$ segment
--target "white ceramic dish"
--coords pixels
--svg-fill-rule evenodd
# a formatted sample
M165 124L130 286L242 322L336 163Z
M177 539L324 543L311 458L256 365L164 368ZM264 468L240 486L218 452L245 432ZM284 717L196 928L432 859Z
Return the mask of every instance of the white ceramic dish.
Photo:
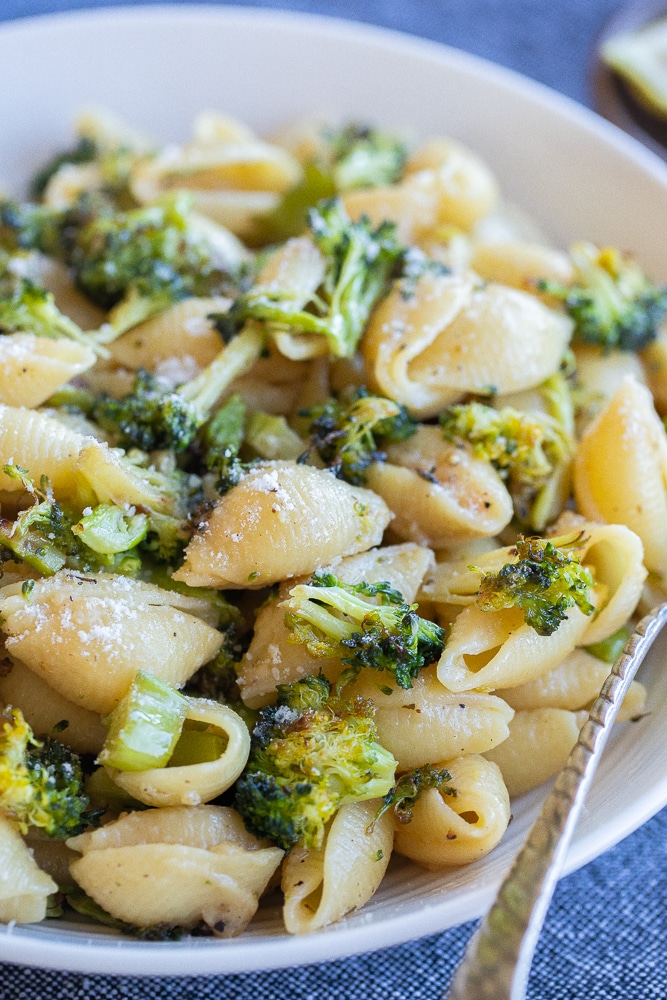
M564 98L510 72L454 50L370 27L308 16L235 8L153 6L69 14L0 26L0 183L15 191L34 165L69 141L71 119L82 103L104 103L164 140L185 137L193 114L207 106L227 111L266 131L302 113L325 111L393 126L411 125L420 133L449 133L474 146L492 165L510 198L521 202L561 244L579 237L614 243L635 252L653 276L667 280L667 256L663 235L667 212L667 167L607 123ZM326 960L386 946L438 931L482 914L526 834L544 794L541 789L515 803L513 823L498 850L476 866L435 875L399 861L367 908L328 930L300 939L283 934L278 908L263 910L246 934L237 940L192 939L176 943L143 943L83 925L55 923L0 929L0 960L48 967L117 974L202 974L237 972ZM627 723L614 734L571 848L565 869L573 871L629 834L667 803L667 675L659 669L667 656L667 639L655 649L643 673L650 690L650 715L637 724Z

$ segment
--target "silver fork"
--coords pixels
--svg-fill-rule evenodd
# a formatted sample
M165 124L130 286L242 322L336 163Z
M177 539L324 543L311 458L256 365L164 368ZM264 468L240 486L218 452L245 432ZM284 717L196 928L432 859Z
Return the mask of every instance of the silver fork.
M580 813L612 725L631 682L651 646L667 622L667 603L656 608L640 621L613 667L581 730L578 740L544 804L540 813L488 913L471 939L446 996L446 1000L524 1000L532 959L546 914Z

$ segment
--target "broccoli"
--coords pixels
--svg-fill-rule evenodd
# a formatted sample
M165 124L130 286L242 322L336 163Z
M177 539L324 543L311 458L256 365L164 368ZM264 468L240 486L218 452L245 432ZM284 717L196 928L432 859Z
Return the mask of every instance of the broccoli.
M331 170L336 190L342 192L360 188L394 184L401 179L407 156L407 145L396 136L359 123L350 123L339 129L323 129L323 137L328 146Z
M211 249L202 238L192 233L189 227L189 200L181 195L162 203L125 212L100 212L84 224L73 236L67 250L67 257L77 286L102 308L108 309L115 305L132 289L149 299L157 298L159 307L189 296L206 296L227 293L234 288L229 272L215 260Z
M579 243L570 250L575 276L570 286L547 280L536 281L537 289L561 300L575 324L575 336L584 343L596 344L607 350L639 351L655 339L660 322L667 311L667 288L654 285L631 256L611 247L598 248L591 244Z
M278 243L302 233L307 224L308 210L321 201L353 189L396 183L401 178L407 155L406 145L395 136L359 123L350 123L340 128L325 127L320 131L321 146L314 158L304 164L302 180L287 192L272 212L257 219L260 240L264 243Z
M216 326L226 338L251 319L265 322L270 330L287 330L299 334L319 334L326 337L331 355L335 357L348 357L353 355L374 305L387 291L392 278L399 275L405 251L396 240L394 223L384 222L374 231L367 216L352 223L339 199L333 198L321 202L307 214L312 239L326 260L326 273L322 284L308 304L302 308L273 288L252 288L238 297L228 312L218 317Z
M485 573L477 567L469 567L472 571L481 573L482 577L476 600L477 605L484 611L517 608L523 612L525 622L540 635L551 636L567 617L567 610L575 606L585 615L591 615L596 608L588 599L589 592L595 583L589 570L582 565L575 550L584 542L580 534L572 540L555 543L537 537L519 538L512 554L516 554L516 561L505 564L497 573Z
M389 810L393 811L394 816L399 823L404 824L411 822L415 803L423 791L430 788L435 788L443 794L454 796L457 792L446 784L453 776L445 768L437 769L429 764L425 764L399 776L394 786L383 798L383 802L374 819L373 824Z
M34 177L30 185L30 192L32 196L38 199L42 197L52 177L65 165L79 165L93 162L97 159L99 152L97 145L92 139L86 136L81 136L74 147L58 154L41 167Z
M91 417L105 430L115 435L117 444L126 448L137 447L143 451L166 450L183 452L193 441L200 427L207 422L217 401L232 380L249 369L261 353L263 342L261 333L253 329L247 329L234 338L206 368L191 380L172 390L164 380L144 370L138 372L131 392L119 400L104 395L92 406Z
M191 296L213 296L237 291L236 279L205 238L193 231L190 214L190 199L182 194L150 206L121 211L101 193L83 194L69 208L57 210L41 205L6 202L0 205L0 243L10 249L35 249L64 261L70 267L75 285L105 311L130 301L131 320L114 324L113 335L117 335L131 322L137 322L179 300Z
M313 675L291 684L278 686L277 705L262 709L259 720L252 733L250 756L246 768L237 783L234 804L250 832L261 838L268 838L286 851L296 844L319 850L323 843L326 823L343 804L384 796L393 784L396 762L391 754L378 744L372 704L360 698L346 700L333 690L325 677Z
M72 148L56 155L37 172L30 185L29 194L38 201L42 199L51 181L63 167L92 165L93 169L82 177L80 182L88 191L94 189L119 208L136 205L129 188L132 165L136 155L130 148L123 146L108 148L100 145L88 136L81 136Z
M566 470L574 454L574 438L572 430L572 403L564 378L558 374L548 381L543 388L553 413L519 411L509 406L499 409L477 402L455 405L440 414L439 421L446 439L455 443L469 442L475 456L491 463L505 481L512 498L517 519L534 530L543 530L552 513L549 503L543 502L550 481Z
M59 310L52 294L39 286L25 273L27 266L26 259L17 255L11 255L0 249L0 332L5 334L18 333L30 333L37 336L54 337L66 337L100 350L93 335L84 333L77 324Z
M417 426L402 405L386 398L369 395L363 387L356 392L348 404L332 399L316 407L299 411L299 416L310 417L310 447L336 476L354 485L362 485L366 480L365 471L372 462L384 460L385 454L377 448L376 440L393 441L403 440L415 433Z
M65 838L75 835L97 821L97 815L86 812L89 802L83 788L83 773L79 756L55 739L36 740L20 709L9 706L0 712L0 813L16 821L24 833L30 826L40 827L51 837Z
M16 465L8 464L3 467L3 473L19 481L32 499L32 504L18 513L14 522L0 517L0 546L8 551L14 559L24 562L45 575L52 575L64 567L85 572L108 571L134 576L141 570L141 559L134 550L140 546L162 558L170 558L183 543L181 521L168 515L139 513L133 508L104 503L85 508L81 517L64 510L55 497L48 478L43 476L38 488L27 471Z
M200 441L203 462L207 469L217 476L216 488L221 495L241 480L246 468L238 456L244 438L246 418L246 406L241 396L234 394L228 398L202 430Z
M301 181L293 188L287 191L278 204L271 212L256 218L259 242L266 244L276 244L301 234L307 225L308 211L320 201L333 197L336 192L334 182L329 170L325 167L313 162L305 164Z
M290 631L291 641L304 644L311 656L340 657L343 663L358 670L365 667L388 672L400 687L408 689L423 667L439 659L444 647L444 630L436 624L417 615L417 605L405 603L401 594L385 582L345 584L329 572L313 575L311 583L295 586L284 605L287 609L285 622Z
M37 250L50 256L62 257L61 242L63 232L68 214L45 205L9 200L0 202L0 247L9 252Z

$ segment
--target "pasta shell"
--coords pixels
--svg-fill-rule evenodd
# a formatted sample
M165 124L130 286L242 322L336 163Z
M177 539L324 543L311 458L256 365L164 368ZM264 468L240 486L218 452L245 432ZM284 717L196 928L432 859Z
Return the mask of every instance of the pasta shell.
M139 667L176 686L181 686L198 668L216 655L223 641L220 633L200 619L178 609L178 595L133 579L112 575L83 575L62 570L51 577L36 581L28 599L23 596L19 585L0 590L0 610L6 648L65 698L94 712L106 715L119 703Z
M391 816L387 813L374 823L381 799L346 804L338 810L327 831L325 842L321 850L309 850L297 847L291 850L283 864L282 889L285 897L283 916L287 933L306 933L322 928L364 905L377 890L387 868L392 851L393 827Z
M477 755L470 755L435 763L434 767L447 769L452 776L447 785L455 790L456 795L448 795L436 789L426 789L419 797L413 808L412 820L405 824L396 824L394 847L397 852L432 870L470 863L488 854L498 843L504 834L510 819L510 806L509 797L500 771L497 766Z
M46 915L47 896L57 891L58 887L51 877L40 870L14 823L0 814L0 922L7 923L12 922L23 923L40 922Z
M184 565L174 574L174 579L196 586L236 589L264 587L281 580L311 573L337 557L357 553L378 545L391 516L384 502L370 490L351 486L325 471L289 462L264 463L251 471L215 505L208 519L202 523L186 549Z
M363 349L372 388L401 402L417 417L432 417L467 393L509 393L536 386L557 371L572 333L572 321L544 305L532 295L500 284L480 285L472 274L427 275L422 276L412 296L405 296L400 287L391 292L373 312L363 340Z
M514 797L524 794L558 774L565 765L570 752L578 737L580 729L587 717L587 712L573 712L558 708L536 708L536 709L517 711L510 725L510 734L507 740L497 748L484 754L488 759L496 763L501 771L510 796Z
M667 574L667 434L654 408L649 391L629 375L622 382L607 405L583 435L574 461L574 491L579 510L591 521L624 524L639 536L644 546L646 568L660 574Z
M387 446L385 463L374 463L367 471L367 485L385 500L393 514L391 530L395 535L436 549L482 537L491 537L499 533L511 520L513 513L512 500L499 475L488 462L477 458L468 450L446 442L439 428L423 425L410 440Z
M370 699L376 706L375 720L379 741L398 761L399 770L408 770L435 761L463 755L481 753L503 742L509 734L508 726L513 716L513 709L499 697L479 692L451 693L440 683L432 667L423 670L407 690L388 685L386 675L370 670L363 671L358 680L346 690L348 696L354 694Z

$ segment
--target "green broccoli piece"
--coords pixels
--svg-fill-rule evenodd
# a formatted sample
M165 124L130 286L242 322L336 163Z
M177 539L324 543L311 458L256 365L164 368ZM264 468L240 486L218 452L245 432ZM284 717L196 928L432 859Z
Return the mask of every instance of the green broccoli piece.
M108 309L117 304L132 288L148 299L156 298L161 306L189 296L208 296L230 292L234 286L228 271L215 260L211 249L202 238L192 233L189 226L189 200L180 195L171 200L159 204L123 212L100 212L84 224L74 235L68 248L67 256L77 286L102 308Z
M0 243L10 249L35 249L64 261L70 268L74 282L91 300L105 310L130 302L131 320L114 324L113 335L118 335L130 322L137 322L181 299L191 296L213 296L237 291L236 279L206 239L193 230L190 213L190 198L181 194L150 206L121 211L102 193L82 194L72 206L59 210L28 203L5 202L0 205Z
M277 705L262 709L259 720L252 733L250 756L245 770L237 782L234 803L250 832L261 838L267 838L287 851L296 843L308 848L320 849L323 843L326 823L343 804L384 796L393 783L396 762L391 754L378 744L372 704L360 698L346 700L332 690L328 681L321 675L278 687Z
M374 823L389 810L393 811L394 816L399 823L406 824L412 821L414 805L424 790L431 788L439 790L441 794L456 796L456 791L446 784L452 777L451 773L445 769L438 769L429 764L425 764L399 776L394 786L383 798L383 802L374 819Z
M24 273L28 263L22 256L11 255L0 249L0 333L30 333L37 336L52 337L66 337L100 350L94 336L83 332L78 325L58 309L53 295L38 285Z
M304 167L302 179L295 187L287 191L275 209L257 219L258 236L259 242L266 244L276 244L301 234L307 226L308 211L320 201L333 197L336 193L334 181L328 169L315 163L307 163Z
M522 611L525 622L541 635L552 635L567 617L568 609L576 606L585 615L592 615L596 608L589 600L589 593L595 582L590 572L579 560L575 550L583 543L580 535L571 540L557 544L537 537L526 538L520 537L515 546L516 561L505 564L497 573L486 573L477 567L470 567L472 571L481 573L482 577L476 600L477 606L484 611L518 608Z
M109 147L100 146L88 136L81 136L72 148L56 155L37 172L30 185L29 195L38 201L42 199L50 182L62 167L69 166L92 165L95 169L85 180L87 192L93 187L97 193L119 208L131 207L137 205L129 189L129 184L132 166L137 154L127 146Z
M295 586L284 605L287 609L285 622L290 632L291 641L304 644L311 656L340 657L343 663L358 670L365 667L388 672L399 686L408 689L423 667L439 659L444 647L444 630L436 624L417 615L417 604L407 604L400 593L384 582L349 584L341 582L331 572L313 575L311 583Z
M97 816L86 812L89 802L83 786L83 775L80 757L52 737L39 742L19 709L8 706L0 714L0 813L18 823L24 833L30 825L43 829L48 836L62 838L75 835L96 821Z
M135 576L141 568L141 559L133 550L146 541L149 531L161 530L163 523L180 523L159 514L153 515L107 503L84 509L81 517L64 510L56 499L47 476L43 477L38 488L27 471L8 463L3 468L4 473L19 481L32 499L31 505L20 511L13 522L0 517L0 546L9 552L14 559L26 563L45 575L52 575L64 567L85 572L108 571ZM146 545L152 549L153 542Z
M277 244L302 233L307 225L308 211L324 199L329 199L340 193L359 188L391 184L401 179L407 156L406 144L396 136L358 123L350 123L339 129L324 127L321 132L322 147L315 159L304 164L302 179L295 187L287 191L275 209L257 220L260 242Z
M327 339L331 356L348 357L353 355L373 307L386 292L393 277L398 275L405 252L396 239L394 223L384 222L374 231L367 217L351 222L339 198L332 198L321 202L307 214L312 239L325 258L326 268L324 280L311 301L302 307L276 289L257 287L240 295L227 313L218 317L216 325L224 337L229 337L250 319L265 322L269 331L289 331L299 334L320 334Z
M402 441L415 433L417 425L402 405L383 397L369 395L365 389L358 389L349 404L332 399L316 407L299 411L299 415L310 418L310 451L315 451L326 467L332 470L336 476L354 485L360 485L366 482L365 471L372 462L385 460L385 454L378 448L377 441Z
M194 378L172 390L164 380L144 370L138 372L131 392L119 400L104 395L93 407L90 415L103 429L115 435L116 443L125 448L137 447L143 451L168 450L175 452L184 451L193 441L198 431L210 418L215 404L233 379L249 369L262 352L263 338L260 332L254 329L247 329L226 344L216 358Z
M77 165L94 162L98 157L99 153L97 145L91 138L82 135L72 148L56 155L40 168L34 177L30 185L30 195L37 199L42 197L52 177L65 165Z
M208 470L217 476L216 489L222 495L239 482L245 472L246 466L238 457L244 439L247 409L241 396L234 394L226 400L202 430L200 440L203 463Z
M564 477L575 451L572 415L572 401L564 378L557 374L544 385L544 394L552 412L521 411L509 406L499 409L477 402L454 405L440 414L439 420L445 439L458 444L468 442L475 456L491 463L507 485L519 522L540 532L554 515L550 486L553 480ZM563 495L560 508L567 497Z
M324 129L323 136L328 145L332 174L336 190L340 193L360 188L394 184L401 179L407 158L407 147L404 141L392 134L360 123L350 123L339 129Z
M631 625L624 625L609 636L598 642L584 647L587 652L604 662L611 665L618 659L633 631Z
M62 257L61 241L68 213L41 204L8 200L0 202L0 247L13 254L19 251L28 251L37 250L50 256Z
M606 350L639 351L656 338L658 328L667 310L667 288L657 286L650 281L632 256L612 247L598 248L588 243L579 243L572 248L571 255L575 276L570 286L546 280L538 280L535 285L539 290L560 299L575 324L575 336L582 342L599 345Z

